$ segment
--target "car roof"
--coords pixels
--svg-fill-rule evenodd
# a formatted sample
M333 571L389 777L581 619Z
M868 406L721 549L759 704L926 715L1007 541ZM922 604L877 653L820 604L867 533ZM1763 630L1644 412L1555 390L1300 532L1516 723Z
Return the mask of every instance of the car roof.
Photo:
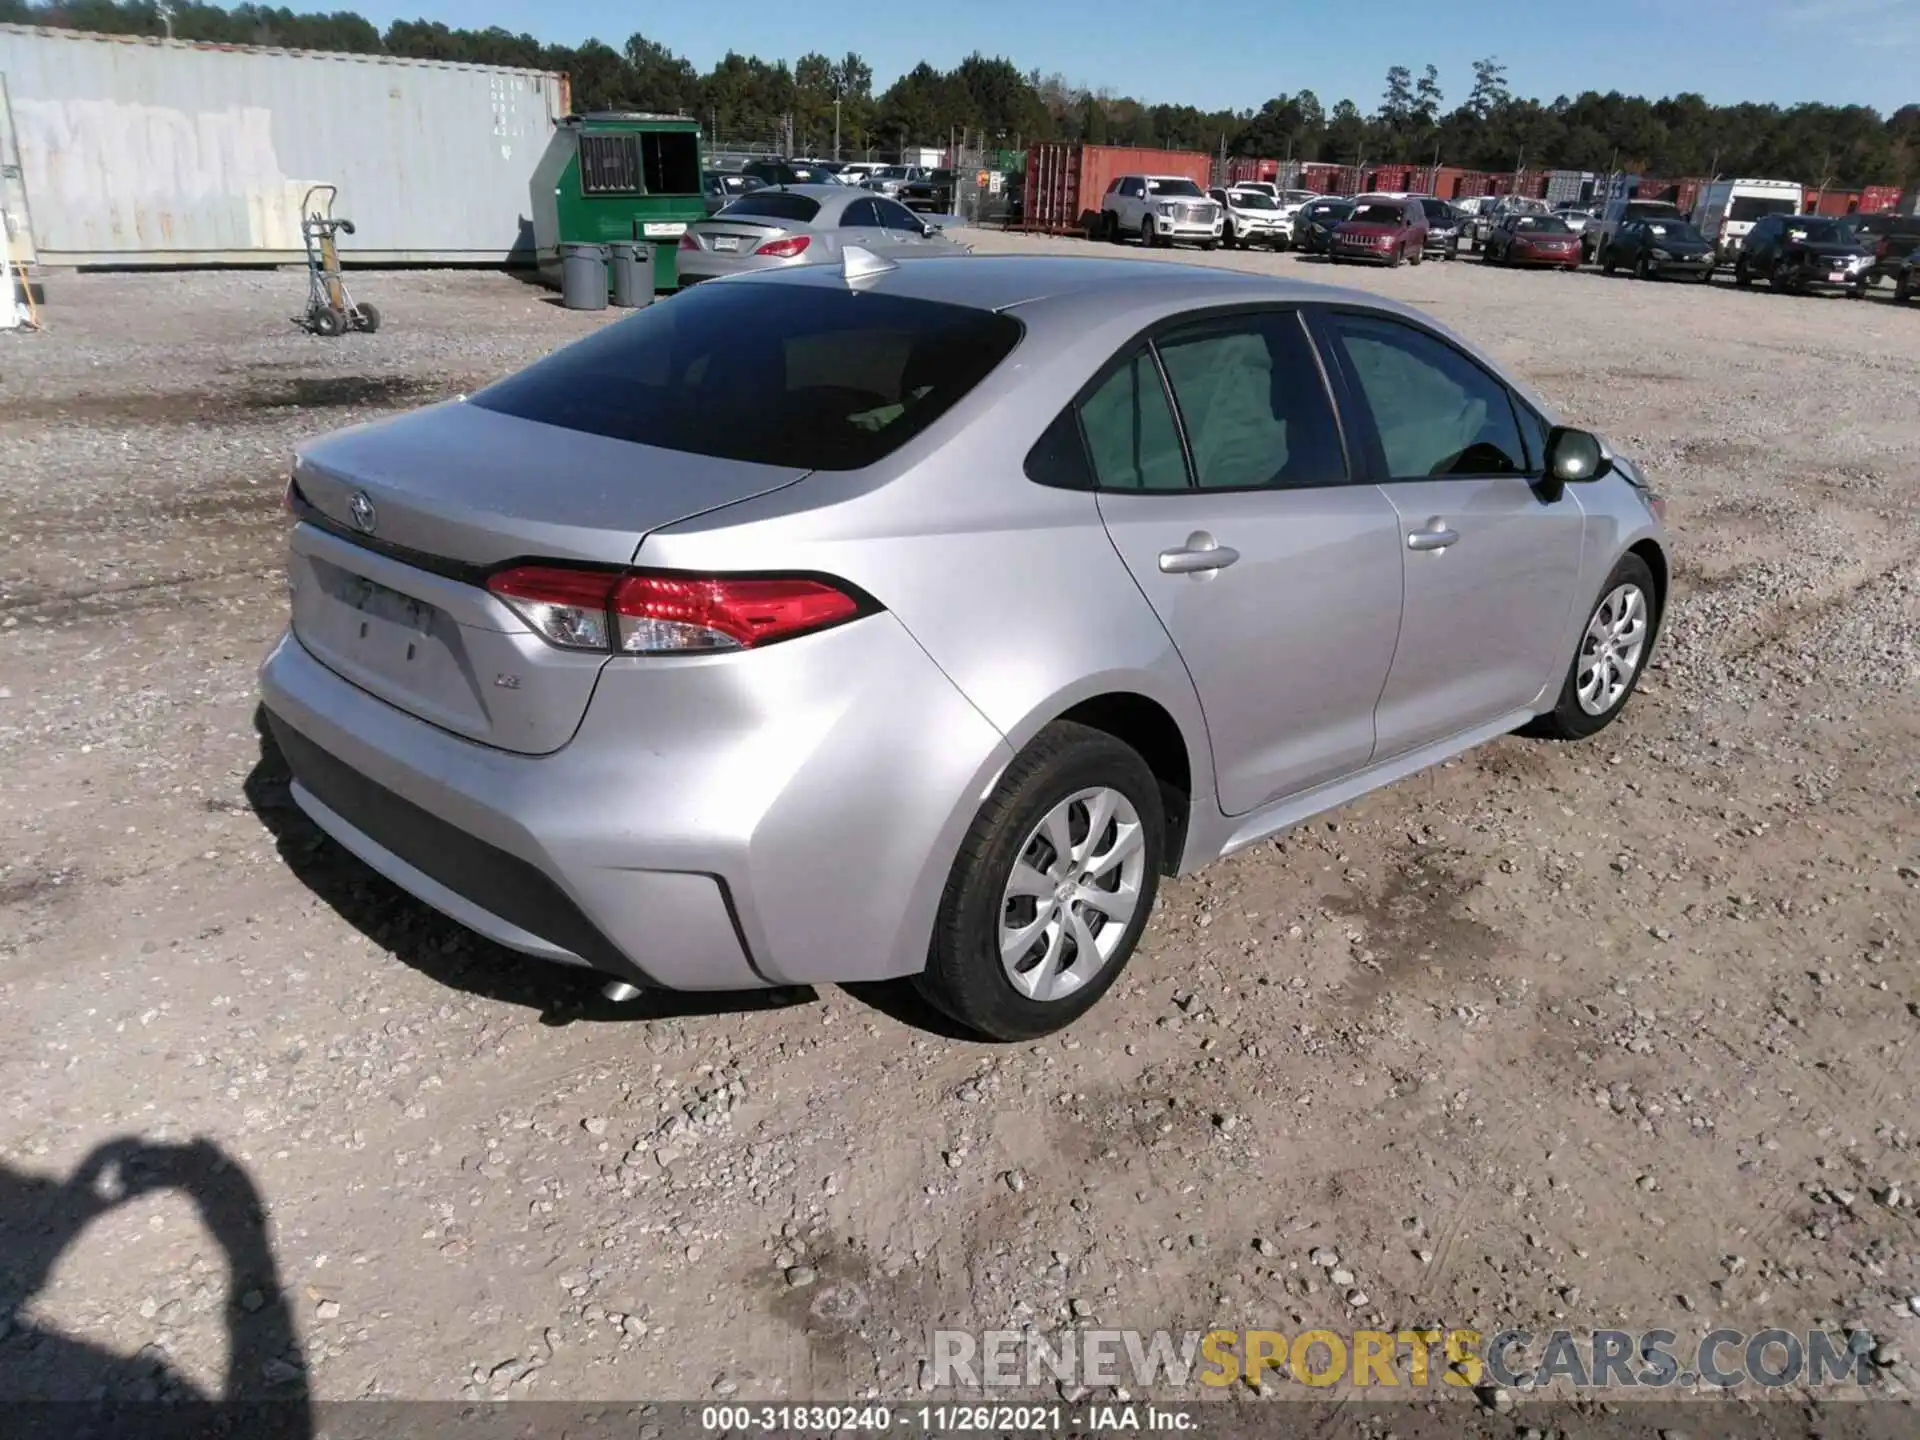
M1375 308L1406 310L1377 293L1227 268L1129 258L1027 255L977 255L935 259L909 259L858 282L863 291L999 311L1041 300L1077 299L1096 304L1105 312L1133 307L1145 312L1183 304L1359 302ZM848 283L838 266L818 265L739 276L725 283L795 283L842 285Z

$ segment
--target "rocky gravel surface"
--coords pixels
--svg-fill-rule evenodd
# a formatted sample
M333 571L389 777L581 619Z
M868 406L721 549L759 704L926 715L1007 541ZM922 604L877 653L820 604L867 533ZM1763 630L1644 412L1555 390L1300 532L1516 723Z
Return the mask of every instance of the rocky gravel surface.
M1337 276L1415 302L1493 348L1569 414L1641 457L1671 504L1678 576L1660 652L1624 721L1583 746L1505 739L1162 890L1161 908L1123 982L1074 1032L1033 1046L959 1039L894 987L606 1004L586 979L496 950L400 894L319 837L288 802L283 769L255 731L253 670L283 623L281 489L291 447L313 433L468 389L601 324L501 275L412 272L364 276L382 332L322 342L292 329L299 275L53 276L46 334L0 336L0 1394L306 1393L322 1399L921 1396L931 1327L1476 1326L1844 1329L1871 1355L1875 1388L1911 1395L1920 1345L1920 975L1920 315L1890 306L1454 265ZM1182 256L1323 280L1331 270L1289 256ZM1086 252L1082 243L986 236L981 248Z

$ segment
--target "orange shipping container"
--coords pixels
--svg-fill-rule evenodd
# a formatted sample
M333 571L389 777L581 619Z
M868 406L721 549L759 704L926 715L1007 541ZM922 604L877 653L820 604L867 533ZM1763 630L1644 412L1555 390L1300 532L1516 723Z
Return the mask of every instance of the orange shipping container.
M1204 189L1211 183L1212 159L1206 153L1051 142L1032 145L1028 157L1022 228L1053 233L1087 232L1096 224L1103 198L1112 181L1130 173L1187 177Z
M1816 193L1817 213L1823 216L1843 216L1860 210L1861 192L1854 190L1830 189L1822 193Z

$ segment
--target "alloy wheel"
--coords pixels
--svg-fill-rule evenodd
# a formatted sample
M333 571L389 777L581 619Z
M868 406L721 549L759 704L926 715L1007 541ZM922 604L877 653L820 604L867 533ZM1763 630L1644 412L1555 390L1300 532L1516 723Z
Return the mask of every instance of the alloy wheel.
M1113 959L1141 902L1146 854L1143 826L1133 804L1116 788L1098 787L1076 792L1049 809L1022 844L1002 895L998 939L1002 966L1009 981L1022 996L1042 1002L1060 999L1082 988Z
M1638 585L1627 583L1609 592L1595 609L1584 636L1575 684L1580 707L1589 715L1602 716L1618 705L1636 674L1646 649L1649 612L1645 596Z

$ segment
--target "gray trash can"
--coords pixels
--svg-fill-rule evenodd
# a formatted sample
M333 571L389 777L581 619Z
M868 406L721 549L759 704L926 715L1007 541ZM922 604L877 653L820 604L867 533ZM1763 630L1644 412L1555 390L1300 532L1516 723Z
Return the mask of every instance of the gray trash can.
M612 304L624 308L639 308L650 304L654 298L653 249L650 245L636 242L616 242L609 247L612 282Z
M607 247L591 243L565 243L558 246L562 268L562 300L567 309L591 311L606 309L608 301Z

